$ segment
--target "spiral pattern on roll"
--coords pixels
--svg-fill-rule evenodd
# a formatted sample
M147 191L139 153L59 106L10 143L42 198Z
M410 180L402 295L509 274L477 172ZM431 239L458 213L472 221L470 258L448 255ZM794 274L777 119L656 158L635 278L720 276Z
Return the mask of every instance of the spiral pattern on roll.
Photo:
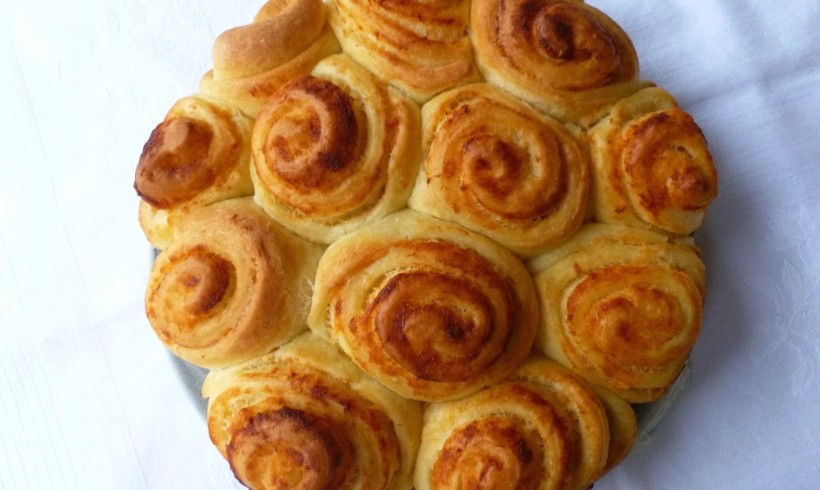
M210 127L197 120L186 117L179 117L165 121L155 128L146 144L138 166L135 186L141 198L155 207L166 208L176 203L189 200L202 190L213 183L216 177L230 167L231 160L235 160L238 147L238 139L233 131L226 131L227 141L211 150L214 133Z
M476 52L477 64L486 78L535 105L541 110L563 121L580 122L604 106L637 90L639 67L637 55L628 35L611 19L602 12L578 0L519 0L509 1L494 0L472 3L472 37Z
M328 243L346 232L404 206L417 171L419 147L419 125L417 107L393 93L343 54L323 60L312 75L292 80L267 104L257 120L253 133L253 176L259 202L272 216L297 233L316 241Z
M459 401L432 404L427 410L415 475L416 490L483 488L550 489L586 489L603 473L609 450L609 424L605 409L600 400L583 381L555 363L542 357L532 357L506 380Z
M650 227L674 234L688 235L700 226L708 207L717 195L717 173L703 133L690 114L680 109L672 97L662 89L651 86L618 103L609 112L608 116L591 129L590 138L594 142L592 155L596 170L594 204L596 216L604 222L621 222L640 227Z
M543 327L537 343L546 354L564 363L590 381L612 391L630 402L647 402L659 398L674 381L684 364L700 329L705 282L703 264L693 247L671 242L664 236L652 232L612 225L593 224L586 227L567 244L536 259L533 263L536 287L541 298Z
M310 490L335 489L409 489L413 457L418 446L418 433L421 422L421 406L416 402L404 400L368 378L330 345L307 333L271 354L239 366L211 372L205 382L202 395L209 397L208 426L211 439L228 462L237 478L250 488L267 489L289 488Z
M197 95L178 100L169 110L162 122L155 127L143 148L135 174L134 187L141 199L140 224L151 242L158 248L165 248L172 238L175 223L191 209L229 198L250 195L252 188L249 171L251 121L231 105L205 96Z
M331 4L329 20L346 53L381 78L399 88L417 102L422 103L438 93L458 85L478 80L479 76L474 64L471 44L467 34L469 11L469 2L465 0L412 0L408 1L336 0Z
M522 265L513 256L490 241L456 226L408 211L388 217L371 226L346 236L331 246L320 262L309 323L315 333L334 340L365 370L392 389L409 398L423 400L450 399L473 392L511 372L530 351L537 319L537 307L531 281Z
M145 298L147 316L157 335L175 354L194 364L207 367L223 366L264 354L304 329L302 315L306 315L310 292L308 280L312 279L322 248L299 239L277 225L248 198L220 202L193 212L182 222L179 237L157 257L151 272Z
M422 114L425 148L430 148L423 159L422 170L409 203L410 207L443 219L451 220L473 230L484 234L517 253L532 256L564 240L580 227L586 212L589 183L589 164L586 149L565 127L548 117L540 114L488 84L476 84L446 92L425 105Z

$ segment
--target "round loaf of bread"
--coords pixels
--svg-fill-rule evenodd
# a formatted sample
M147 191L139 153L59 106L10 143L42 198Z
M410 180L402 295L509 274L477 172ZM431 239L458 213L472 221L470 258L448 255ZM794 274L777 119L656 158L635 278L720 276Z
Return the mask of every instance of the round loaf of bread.
M213 45L213 68L200 78L199 92L180 99L148 138L135 174L140 222L149 242L159 250L145 296L147 316L157 337L182 361L212 369L204 383L210 438L240 482L252 489L587 489L629 455L639 427L632 404L658 401L681 374L701 330L707 272L693 239L717 193L717 173L703 130L666 90L641 77L638 55L627 33L609 15L581 0L269 0L248 23L223 32Z

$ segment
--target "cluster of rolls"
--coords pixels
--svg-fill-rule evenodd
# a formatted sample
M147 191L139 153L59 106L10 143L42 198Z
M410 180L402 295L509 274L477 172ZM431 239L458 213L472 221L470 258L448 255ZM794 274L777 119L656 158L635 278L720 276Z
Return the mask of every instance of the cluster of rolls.
M627 35L606 14L579 0L409 0L271 0L250 23L220 34L213 49L213 69L202 77L199 93L177 101L146 142L136 170L140 225L158 252L145 295L146 314L158 338L179 358L210 370L203 387L211 439L241 482L251 488L356 489L585 489L627 456L637 432L632 404L657 401L677 378L699 333L704 300L705 270L692 239L717 191L717 175L702 131L666 91L640 79L637 54Z

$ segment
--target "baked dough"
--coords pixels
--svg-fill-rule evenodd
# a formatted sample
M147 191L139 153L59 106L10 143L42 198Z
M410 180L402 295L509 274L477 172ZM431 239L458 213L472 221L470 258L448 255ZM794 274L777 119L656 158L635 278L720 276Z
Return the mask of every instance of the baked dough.
M673 97L666 91L658 87L648 87L618 102L608 109L606 116L589 131L591 154L594 163L592 204L595 218L600 221L654 229L675 235L689 235L701 225L709 205L715 199L717 192L717 173L703 133L690 114L680 109Z
M275 219L299 235L320 243L330 243L343 235L405 206L418 170L420 129L418 106L395 90L385 85L345 55L334 55L320 62L309 76L296 78L284 86L264 107L253 129L253 163L252 174L257 202Z
M651 231L617 225L589 224L564 245L533 260L530 264L542 308L541 327L536 344L538 349L593 383L603 386L630 402L639 403L653 401L661 397L675 380L683 367L700 330L705 286L705 269L697 250L688 239L675 240Z
M532 282L523 264L510 253L489 240L455 225L411 211L402 211L344 237L329 247L319 264L309 320L310 327L315 333L336 343L361 367L381 382L405 397L421 400L446 400L465 396L497 381L511 372L530 353L538 318L538 309Z
M329 3L329 22L340 41L345 52L377 76L399 88L420 104L436 94L458 85L480 80L480 76L473 63L472 46L467 35L470 3L466 0L337 0Z
M628 456L638 430L632 404L655 401L667 391L687 361L702 321L706 271L692 239L717 191L717 172L702 131L668 92L642 79L633 43L612 18L582 0L273 0L265 2L251 23L223 32L213 45L213 68L200 80L200 92L177 102L146 144L135 177L142 229L159 254L152 270L145 298L147 316L157 336L178 358L212 369L204 385L211 438L240 481L251 488L409 489L442 488L586 489Z
M147 317L160 340L176 355L195 365L206 367L228 366L265 354L306 329L305 320L310 300L310 286L323 248L296 237L271 220L250 198L238 198L195 210L180 223L178 232L172 244L158 255L150 274L145 299Z
M580 228L586 214L589 183L589 163L587 149L571 130L489 84L474 84L454 89L438 96L425 105L422 114L424 159L409 205L413 209L454 222L488 236L509 249L523 256L532 256L564 241Z
M207 72L200 81L200 92L231 101L251 117L255 117L268 98L292 78L308 74L321 59L340 51L339 44L326 22L326 8L321 0L269 0L263 5L250 24L234 28L224 32L216 39L213 49L213 69Z
M135 189L140 197L139 222L146 236L155 248L162 249L170 244L176 224L193 209L229 198L251 195L253 191L249 173L250 149L250 133L253 122L232 105L206 96L196 95L180 99L170 109L164 119L152 132L142 151L135 175Z
M607 469L607 462L610 457L610 424L607 409L589 385L560 365L541 356L533 356L508 378L485 390L458 401L431 404L426 411L421 443L415 473L415 490L437 489L490 488L585 490Z
M604 13L580 0L483 0L473 2L471 14L471 36L479 69L488 81L532 104L540 110L560 120L585 125L595 121L599 116L600 111L613 102L634 92L640 87L638 57L628 35Z
M359 489L406 490L411 488L412 469L419 442L423 410L420 403L401 398L367 376L332 346L310 334L304 334L268 355L231 368L210 371L201 391L208 400L208 430L213 443L230 464L235 476L251 489Z

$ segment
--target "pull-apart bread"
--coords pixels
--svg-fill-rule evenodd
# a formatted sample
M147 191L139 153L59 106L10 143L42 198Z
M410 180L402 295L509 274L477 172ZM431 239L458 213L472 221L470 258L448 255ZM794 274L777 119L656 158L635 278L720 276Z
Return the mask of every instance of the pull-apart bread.
M245 25L229 29L214 40L212 69L200 77L199 91L179 98L149 136L134 172L141 228L157 252L145 294L146 315L157 337L176 357L209 371L201 392L208 399L207 426L212 441L240 482L253 489L586 489L628 456L639 427L633 406L661 399L682 372L701 328L707 275L693 237L717 192L717 173L702 129L666 90L640 77L639 57L627 33L603 11L578 0L271 0Z

